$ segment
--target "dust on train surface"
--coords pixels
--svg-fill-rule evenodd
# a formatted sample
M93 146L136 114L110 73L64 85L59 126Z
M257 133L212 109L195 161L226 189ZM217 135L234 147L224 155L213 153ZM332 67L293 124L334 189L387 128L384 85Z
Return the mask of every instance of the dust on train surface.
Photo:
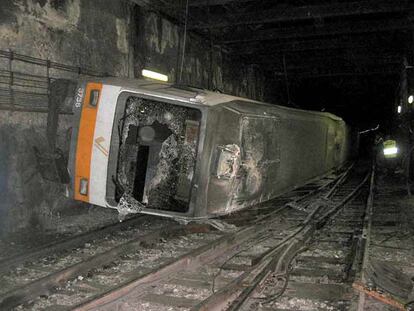
M341 166L349 159L355 148L355 137L342 119L330 113L299 110L203 90L164 83L133 79L106 78L79 81L72 98L73 106L73 125L68 163L69 180L67 195L73 199L104 207L117 209L120 214L143 213L190 220L208 218L226 214L268 200Z

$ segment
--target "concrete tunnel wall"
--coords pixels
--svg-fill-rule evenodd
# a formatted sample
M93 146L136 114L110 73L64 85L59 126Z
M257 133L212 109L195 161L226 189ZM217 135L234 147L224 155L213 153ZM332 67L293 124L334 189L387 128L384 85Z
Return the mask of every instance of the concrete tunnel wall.
M126 1L106 0L93 1L89 0L13 0L0 2L0 49L5 50L10 49L17 53L50 60L60 63L89 68L116 76L138 76L142 68L149 68L168 74L173 83L178 76L177 68L181 55L182 30L177 25L143 8L132 5ZM47 113L0 110L0 233L5 234L32 227L51 228L60 212L78 205L63 196L64 186L43 181L37 169L32 146L38 146L41 151L47 149L46 132ZM183 72L183 83L206 88L218 89L231 94L259 99L263 99L265 81L261 72L254 66L244 67L228 58L219 48L215 47L213 53L209 52L209 42L190 34L187 40L187 50ZM57 137L58 145L63 151L68 149L66 134L70 126L71 116L61 114ZM32 73L44 69L20 66L18 70Z

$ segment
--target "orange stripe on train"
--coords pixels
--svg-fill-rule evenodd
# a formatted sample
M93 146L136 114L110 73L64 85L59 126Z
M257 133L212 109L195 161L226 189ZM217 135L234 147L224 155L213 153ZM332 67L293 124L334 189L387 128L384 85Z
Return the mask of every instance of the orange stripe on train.
M75 174L75 190L74 188L75 199L82 201L89 202L89 188L86 196L79 193L81 179L87 179L89 184L90 176L90 166L92 153L93 143L98 107L100 99L102 87L102 83L88 83L86 89L86 93L83 104L81 114L78 136L76 155ZM96 107L89 104L89 103L92 90L99 90L99 95Z

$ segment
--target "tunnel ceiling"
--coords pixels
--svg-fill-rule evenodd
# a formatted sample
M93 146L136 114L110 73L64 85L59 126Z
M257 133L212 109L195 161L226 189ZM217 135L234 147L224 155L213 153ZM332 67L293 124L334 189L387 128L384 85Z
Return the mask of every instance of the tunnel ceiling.
M352 123L373 122L386 118L393 112L393 107L403 69L412 64L414 48L413 39L413 24L414 1L378 0L351 1L313 0L308 1L290 0L279 1L271 0L189 0L187 29L211 41L213 45L221 46L234 59L248 65L256 65L268 72L275 84L285 85L276 92L286 92L286 101L301 108L331 111L340 115ZM151 1L151 7L181 23L185 20L186 9L186 1L168 0Z

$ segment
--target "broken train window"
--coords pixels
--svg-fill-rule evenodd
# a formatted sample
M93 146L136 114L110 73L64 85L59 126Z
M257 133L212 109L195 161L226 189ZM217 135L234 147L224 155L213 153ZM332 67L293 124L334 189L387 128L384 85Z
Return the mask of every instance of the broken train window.
M117 201L123 196L123 200L128 197L137 202L140 207L144 206L149 208L180 212L184 212L188 210L197 154L198 139L201 116L201 112L196 109L134 97L130 97L127 101L125 113L119 124L120 142L117 175Z

